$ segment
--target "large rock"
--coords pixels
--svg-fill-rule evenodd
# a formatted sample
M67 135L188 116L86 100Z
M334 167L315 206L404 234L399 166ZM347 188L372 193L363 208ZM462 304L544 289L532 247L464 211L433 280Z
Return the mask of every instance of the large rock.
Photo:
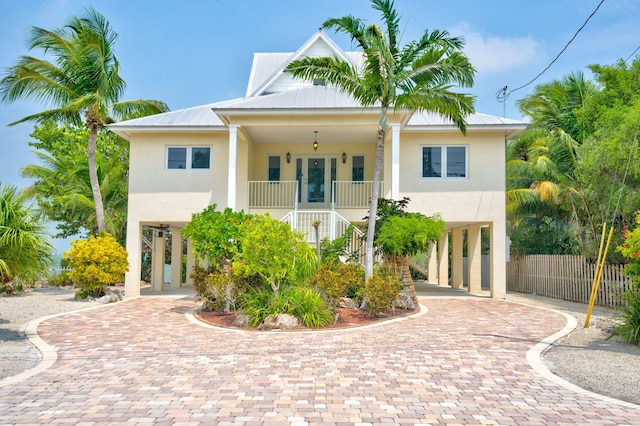
M287 314L279 314L275 315L270 315L266 317L263 323L260 328L266 330L270 330L279 329L286 330L293 329L298 327L298 322L297 318Z
M406 309L411 310L416 308L416 305L407 288L405 287L402 291L398 297L394 302L394 307L400 309Z
M249 325L249 315L243 314L238 314L232 323L231 326L236 327L248 327Z
M338 302L338 306L341 308L345 308L352 309L356 308L356 304L353 300L353 299L346 297L341 297Z

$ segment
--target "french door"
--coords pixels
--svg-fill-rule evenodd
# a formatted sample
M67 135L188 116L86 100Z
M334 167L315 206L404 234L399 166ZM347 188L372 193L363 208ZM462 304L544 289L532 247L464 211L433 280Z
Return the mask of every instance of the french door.
M296 158L296 178L298 182L298 199L299 207L311 209L318 208L326 208L330 207L331 200L332 182L336 180L337 166L337 157L326 155L305 155Z

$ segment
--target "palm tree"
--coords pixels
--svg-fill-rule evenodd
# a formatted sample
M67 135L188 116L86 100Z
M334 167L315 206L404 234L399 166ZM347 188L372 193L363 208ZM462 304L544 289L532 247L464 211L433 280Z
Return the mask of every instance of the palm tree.
M26 205L23 197L19 195L15 186L3 185L0 181L0 287L4 287L8 283L16 279L31 281L37 279L40 273L49 268L52 261L53 247L47 234L45 226L39 221L36 214L31 207Z
M77 125L85 125L90 131L87 153L90 179L98 232L106 230L104 207L97 173L96 156L96 141L99 128L115 120L136 115L147 115L167 111L167 106L163 102L151 100L120 101L126 85L119 73L119 63L113 50L117 36L106 19L96 10L88 8L84 17L72 17L63 27L52 30L32 27L28 43L29 50L37 48L53 58L53 62L29 56L21 56L16 65L9 68L0 82L0 93L4 102L11 102L21 99L33 99L50 104L51 108L23 118L9 125L30 121L41 123L50 120Z
M462 51L464 41L460 38L449 36L448 32L439 30L425 31L420 39L401 46L400 40L399 17L395 9L393 0L372 0L372 7L380 12L386 32L375 24L368 24L364 21L351 15L340 18L331 18L324 22L323 27L347 34L362 50L364 62L361 70L347 62L334 57L306 58L290 62L287 69L293 76L308 80L320 79L351 95L364 107L380 107L380 116L378 124L376 158L366 241L365 274L367 279L373 275L373 244L384 150L384 142L387 126L387 114L389 110L429 111L441 114L457 125L461 131L466 132L466 116L474 111L472 95L452 92L452 83L464 87L472 87L475 70Z

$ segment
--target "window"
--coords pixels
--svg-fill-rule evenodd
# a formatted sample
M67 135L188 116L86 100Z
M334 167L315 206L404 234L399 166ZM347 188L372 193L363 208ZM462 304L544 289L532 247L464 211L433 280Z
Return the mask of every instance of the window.
M352 158L352 181L356 181L360 182L364 181L364 156L358 156L354 155Z
M427 178L467 178L467 146L424 146L422 149L422 177Z
M167 169L174 170L206 170L210 169L211 149L210 147L168 147L167 152Z
M280 181L281 167L280 165L281 161L281 156L268 156L268 181Z

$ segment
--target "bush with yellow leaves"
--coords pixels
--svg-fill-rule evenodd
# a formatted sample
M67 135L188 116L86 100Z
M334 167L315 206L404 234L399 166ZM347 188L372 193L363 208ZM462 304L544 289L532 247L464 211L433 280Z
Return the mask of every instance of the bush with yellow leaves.
M88 240L76 240L71 243L71 249L63 255L69 262L69 266L72 270L69 275L74 284L82 289L76 294L76 298L96 297L104 295L104 286L120 282L124 279L124 275L128 270L127 252L116 240L113 236L107 233L103 233L98 237L90 236Z

